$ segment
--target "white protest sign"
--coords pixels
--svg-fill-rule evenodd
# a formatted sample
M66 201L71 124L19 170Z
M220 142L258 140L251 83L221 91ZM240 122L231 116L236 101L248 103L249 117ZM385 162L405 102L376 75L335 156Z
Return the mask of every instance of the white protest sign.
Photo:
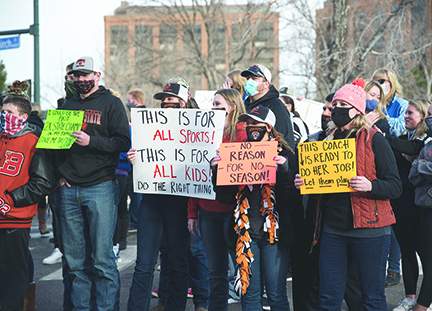
M194 98L198 105L200 109L211 109L213 106L213 99L216 92L217 91L198 90L195 92L195 96Z
M295 100L295 109L300 115L303 121L307 124L309 129L309 133L314 133L321 130L321 116L323 111L322 108L325 104L312 100L304 99L300 101Z
M131 108L132 134L132 147L137 149L136 158L133 166L134 186L134 191L149 194L168 194L210 199L215 199L211 178L211 171L209 161L216 155L216 151L222 141L225 111L193 109L147 109Z

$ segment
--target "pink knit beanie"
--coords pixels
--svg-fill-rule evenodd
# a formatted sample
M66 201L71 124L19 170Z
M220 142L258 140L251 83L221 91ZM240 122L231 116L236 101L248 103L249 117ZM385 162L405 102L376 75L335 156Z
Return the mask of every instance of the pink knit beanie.
M332 103L337 100L341 100L347 102L355 108L361 113L365 116L366 98L366 92L360 86L349 84L342 86L336 93L334 97Z

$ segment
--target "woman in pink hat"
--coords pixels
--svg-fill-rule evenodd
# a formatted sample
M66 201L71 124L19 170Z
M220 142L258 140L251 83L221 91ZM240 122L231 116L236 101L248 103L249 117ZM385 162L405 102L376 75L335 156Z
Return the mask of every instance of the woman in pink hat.
M398 198L402 188L393 153L382 134L375 130L368 127L365 117L366 93L360 86L352 85L345 85L337 91L333 99L332 120L337 128L325 140L331 140L351 138L355 138L357 176L350 179L350 185L354 192L334 193L317 195L316 200L309 199L309 204L317 203L317 214L314 245L320 238L320 305L318 310L340 310L344 294L349 266L353 259L357 269L362 295L362 299L364 310L387 310L385 290L386 264L390 242L390 225L396 222L388 199ZM304 184L302 176L296 175L295 184L298 189Z

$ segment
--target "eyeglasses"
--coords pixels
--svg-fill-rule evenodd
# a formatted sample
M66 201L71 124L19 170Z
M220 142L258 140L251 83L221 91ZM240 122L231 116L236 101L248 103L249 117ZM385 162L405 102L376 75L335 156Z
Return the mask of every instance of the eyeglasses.
M384 84L385 81L386 83L386 81L390 83L390 81L386 79L377 79L376 82L377 80L380 84Z

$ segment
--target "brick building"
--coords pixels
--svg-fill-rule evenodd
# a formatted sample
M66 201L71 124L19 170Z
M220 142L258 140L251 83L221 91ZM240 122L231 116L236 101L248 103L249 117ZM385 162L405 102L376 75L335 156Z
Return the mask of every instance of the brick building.
M363 77L368 78L377 69L383 67L391 68L397 72L402 79L412 77L413 70L426 66L432 71L432 50L430 44L432 40L432 0L414 0L411 4L406 6L399 16L384 32L384 36L376 43L367 59L363 73ZM397 6L402 0L348 0L349 9L346 41L346 51L350 53L363 44L365 45ZM332 1L326 0L322 9L316 10L316 18L322 29L327 43L332 40L333 20L333 6ZM322 50L322 46L317 39L317 48L318 52ZM421 62L420 58L426 61ZM426 46L428 48L420 48Z
M179 74L191 83L192 93L196 90L217 89L222 85L228 72L234 68L243 69L252 64L260 63L268 67L274 75L274 84L278 85L279 55L278 46L279 14L260 8L251 9L247 6L226 5L218 7L207 7L208 11L214 10L211 14L202 12L191 7L132 6L123 0L121 6L116 9L113 16L105 16L105 84L119 91L125 95L129 89L139 87L146 92L146 105L151 106L151 97L170 78Z

